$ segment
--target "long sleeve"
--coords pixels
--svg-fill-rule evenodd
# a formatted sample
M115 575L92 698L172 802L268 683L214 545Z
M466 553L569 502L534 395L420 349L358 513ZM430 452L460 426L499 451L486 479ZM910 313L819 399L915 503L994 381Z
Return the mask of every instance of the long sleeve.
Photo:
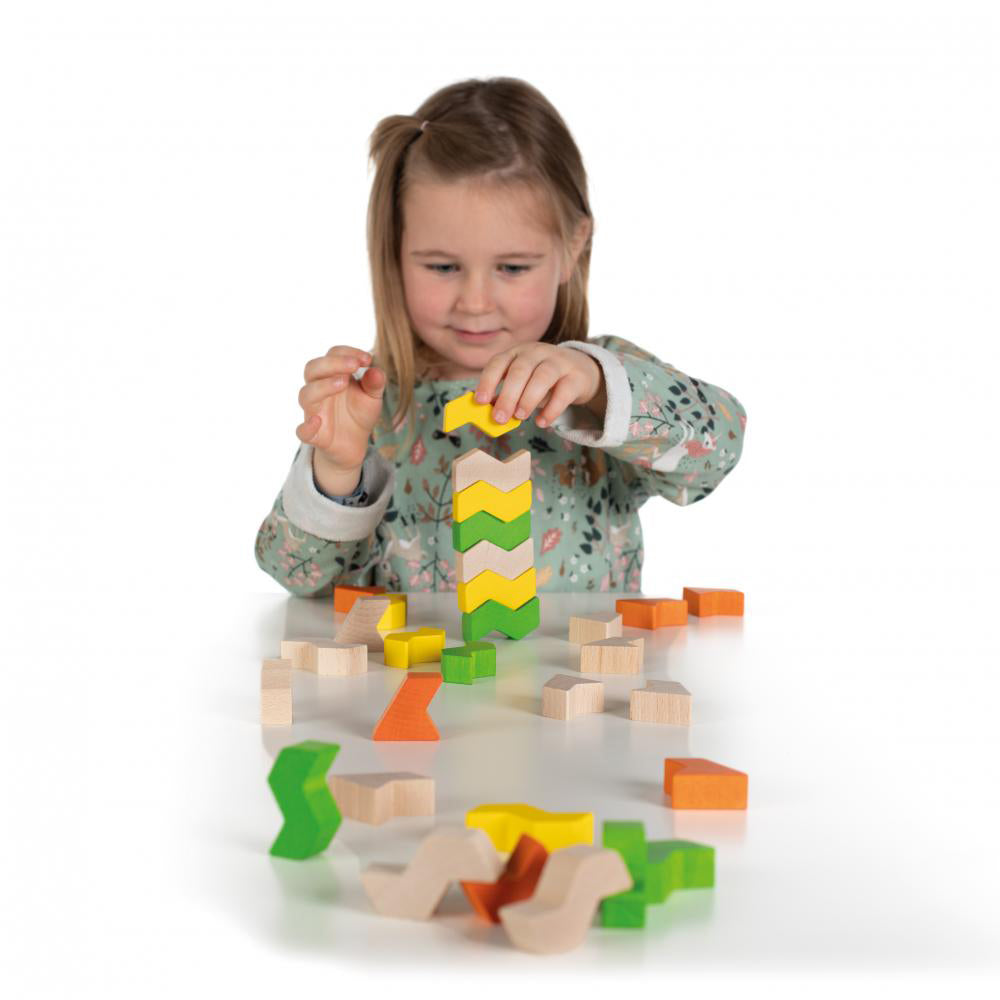
M362 470L362 486L371 501L362 506L348 506L326 496L317 489L312 470L312 446L300 445L284 485L258 532L255 545L255 558L260 567L296 596L326 597L336 583L372 584L375 567L381 555L381 543L377 529L392 498L395 469L375 451L370 451Z
M585 351L602 366L608 400L604 422L581 407L570 408L555 428L561 436L585 446L601 448L610 461L617 464L633 510L651 496L659 495L682 507L707 497L734 468L742 452L746 414L740 401L725 390L688 375L621 338L606 336L583 342L568 342L565 346Z

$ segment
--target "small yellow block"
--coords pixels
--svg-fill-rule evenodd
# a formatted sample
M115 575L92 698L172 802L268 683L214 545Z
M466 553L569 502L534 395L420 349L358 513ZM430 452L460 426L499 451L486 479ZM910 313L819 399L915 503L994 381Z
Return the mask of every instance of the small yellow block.
M424 627L415 632L399 632L387 635L384 639L384 661L387 666L405 669L414 664L440 661L446 637L445 629Z
M550 851L573 845L593 843L593 813L563 813L549 812L524 804L488 804L474 808L465 815L467 827L482 829L488 836L498 851L511 852L522 834L530 835Z
M476 403L472 391L450 402L445 406L443 416L443 430L447 433L460 428L467 423L471 423L478 427L485 433L493 437L498 437L516 428L522 421L513 418L501 425L492 418L492 403Z
M390 605L377 624L379 630L387 630L406 627L407 621L407 594L395 593L378 595L390 599Z
M526 480L513 490L504 493L488 483L481 481L453 494L453 520L459 522L465 521L481 511L488 513L504 522L510 522L531 509L531 480Z
M519 608L534 596L536 592L535 568L531 567L513 580L508 579L491 570L485 570L467 583L458 583L457 588L458 607L461 612L472 612L488 600L494 600L506 607L515 610Z

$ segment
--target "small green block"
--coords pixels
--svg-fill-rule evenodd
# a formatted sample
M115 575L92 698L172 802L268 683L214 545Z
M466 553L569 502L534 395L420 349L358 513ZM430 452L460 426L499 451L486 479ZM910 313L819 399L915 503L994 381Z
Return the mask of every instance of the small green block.
M284 824L270 850L273 856L302 860L318 854L328 846L342 821L341 813L326 781L326 774L340 749L340 745L311 740L283 748L278 755L268 777L268 782L284 818Z
M600 908L601 924L606 927L623 928L643 928L646 923L646 901L644 888L640 883L638 887L634 887L630 890L607 897L601 901Z
M536 595L516 610L510 609L495 601L489 599L472 612L462 614L462 638L467 642L478 640L496 629L511 639L520 639L538 627L540 622L540 604Z
M601 901L600 913L603 926L623 928L637 928L645 926L646 893L645 876L647 861L647 850L643 823L635 821L606 821L603 826L602 842L604 847L617 850L622 857L634 883L632 889L607 897Z
M648 861L646 871L647 901L651 904L664 902L674 889L714 888L714 847L681 840L651 842L648 846Z
M441 670L444 682L453 683L472 684L474 679L495 676L496 672L496 648L493 643L483 642L471 642L463 646L443 649L441 659Z
M464 552L482 540L487 540L509 551L531 536L530 510L525 512L510 522L505 522L484 511L480 511L461 522L453 522L453 546L457 551Z

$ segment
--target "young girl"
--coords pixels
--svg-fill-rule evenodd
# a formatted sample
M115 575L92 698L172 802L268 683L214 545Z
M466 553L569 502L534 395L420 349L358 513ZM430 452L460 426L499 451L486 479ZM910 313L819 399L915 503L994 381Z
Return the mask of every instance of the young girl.
M638 509L650 496L661 495L681 507L702 500L731 472L741 454L746 415L738 400L720 388L692 378L620 337L588 338L587 285L593 225L582 158L562 118L539 91L515 78L458 82L432 95L413 116L385 117L371 136L371 157L377 165L368 211L368 243L377 329L374 353L339 345L307 363L298 399L305 415L296 432L301 443L282 490L256 536L256 562L294 595L325 597L336 583L379 584L391 591L456 589L451 513L451 461L475 446L503 459L523 447L532 452L532 524L537 590L638 591L643 555ZM516 429L493 440L469 424L448 435L441 430L444 404L474 389L478 402L492 402L496 421L523 420Z

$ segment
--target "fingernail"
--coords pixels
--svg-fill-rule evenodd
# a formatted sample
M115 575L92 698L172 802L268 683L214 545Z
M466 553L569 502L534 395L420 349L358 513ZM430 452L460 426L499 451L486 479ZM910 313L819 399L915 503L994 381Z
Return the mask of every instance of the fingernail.
M481 391L476 392L475 400L479 403L483 403L487 401L487 397L485 391Z
M536 425L539 427L543 427L547 426L547 420L543 417L538 417L536 420Z
M527 411L523 407L519 407L514 414L517 419L523 419L527 416Z
M508 419L506 414L502 411L495 410L493 418L497 423L505 423Z

